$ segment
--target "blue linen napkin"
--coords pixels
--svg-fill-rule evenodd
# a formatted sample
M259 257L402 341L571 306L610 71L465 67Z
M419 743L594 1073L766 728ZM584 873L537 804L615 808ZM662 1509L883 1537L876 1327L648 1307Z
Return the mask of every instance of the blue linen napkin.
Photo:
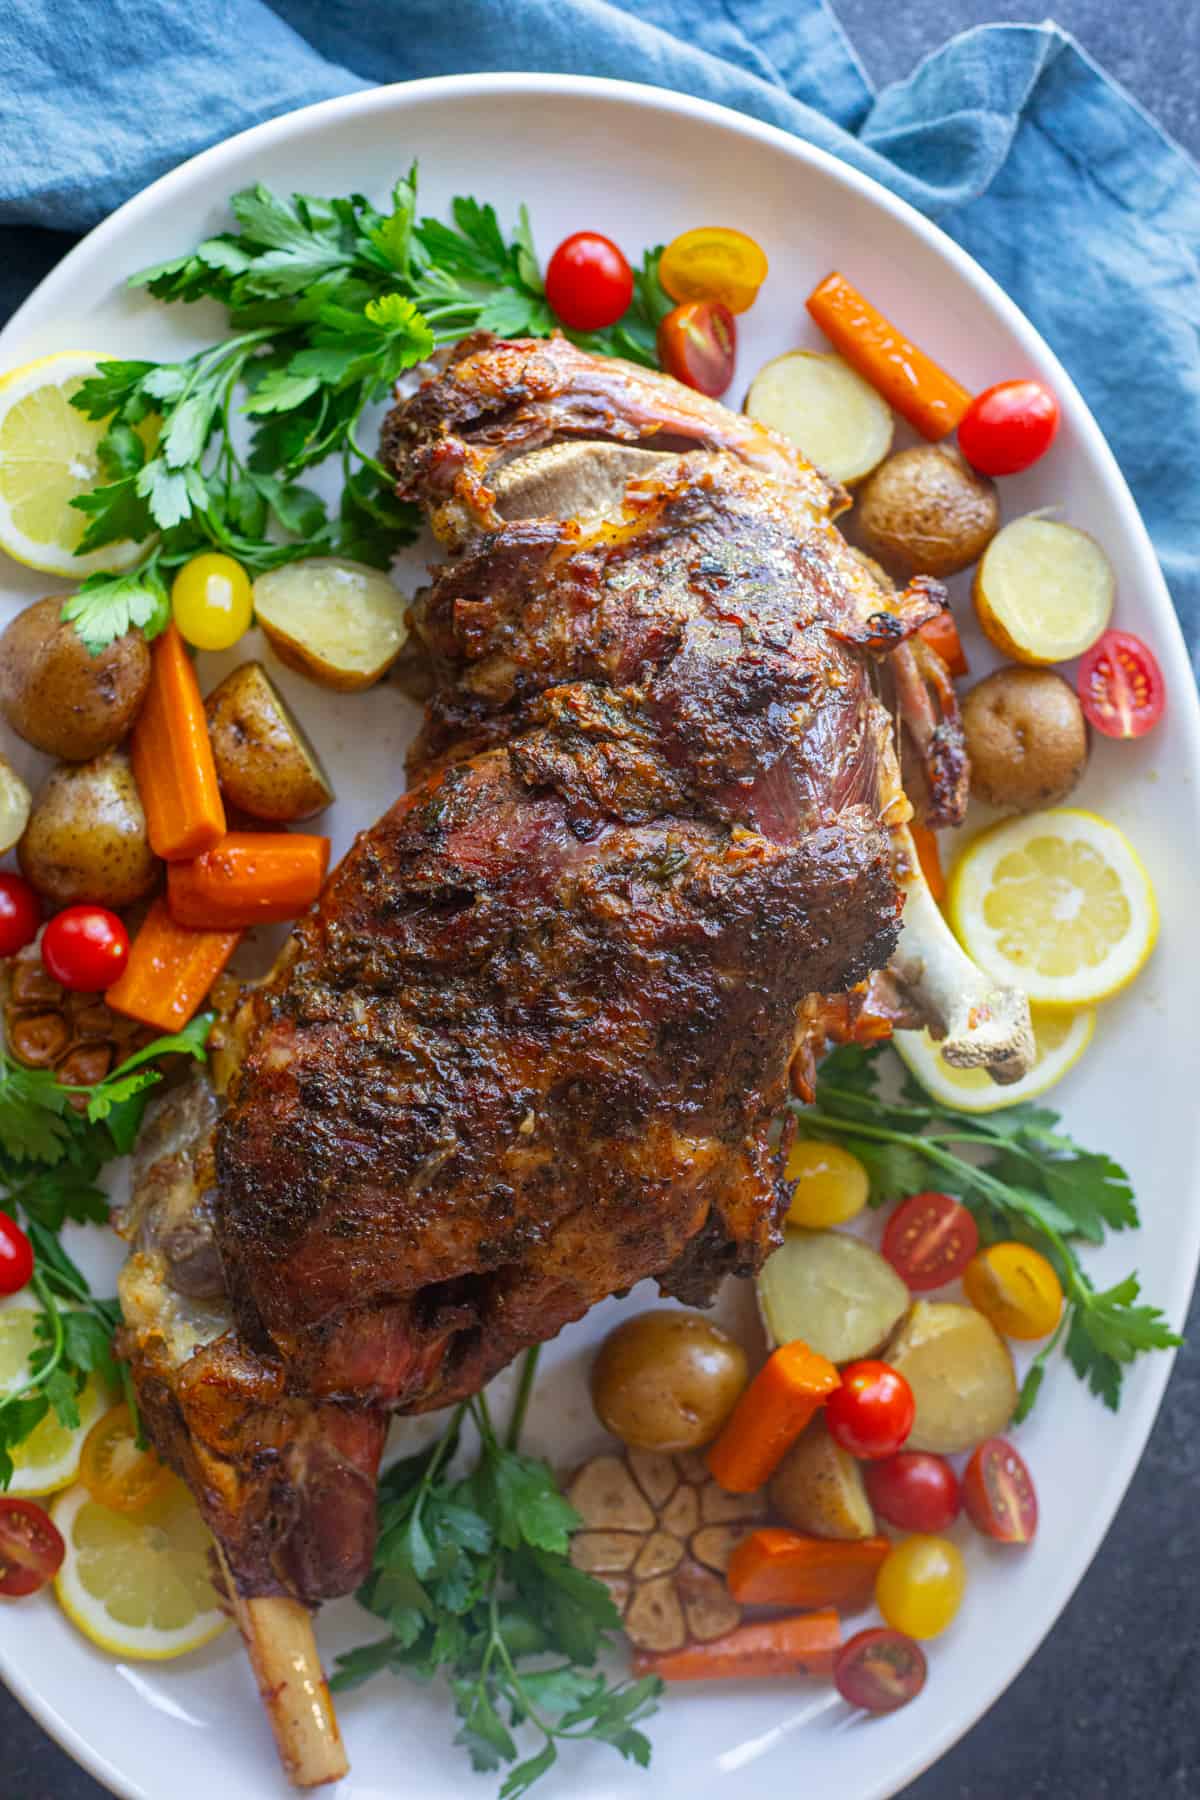
M469 70L568 71L641 80L718 101L790 130L864 170L935 219L990 271L1040 329L1078 382L1118 457L1152 535L1200 669L1200 484L1193 459L1200 444L1200 169L1056 25L992 25L964 33L922 64L910 79L875 95L825 0L638 0L623 8L597 0L212 0L198 6L157 0L8 0L0 28L0 318L47 268L61 246L49 232L82 231L181 159L271 115L382 82Z

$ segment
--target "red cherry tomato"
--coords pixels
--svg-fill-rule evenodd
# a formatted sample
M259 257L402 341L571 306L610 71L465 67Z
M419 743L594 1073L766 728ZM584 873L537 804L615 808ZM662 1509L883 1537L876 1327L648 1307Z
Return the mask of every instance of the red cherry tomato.
M1038 1521L1038 1504L1031 1476L1023 1459L1011 1444L1000 1437L986 1439L972 1455L963 1476L963 1500L968 1516L979 1531L999 1541L1025 1545L1033 1541Z
M659 326L657 344L660 363L667 372L688 386L710 397L718 397L726 391L732 381L736 356L736 324L731 310L719 301L685 301L665 317Z
M978 1229L970 1212L946 1194L929 1191L911 1197L900 1204L887 1221L881 1252L914 1292L925 1292L941 1287L960 1276L978 1249Z
M976 470L988 476L1004 476L1024 471L1043 456L1057 434L1060 415L1056 397L1043 383L1028 378L995 384L974 397L958 426L958 443L963 455Z
M842 1447L857 1458L871 1460L892 1457L902 1446L912 1429L915 1413L914 1397L905 1377L886 1363L876 1360L861 1360L842 1369L842 1385L831 1394L826 1404L825 1418L829 1432Z
M129 953L129 937L123 922L111 911L95 905L79 904L67 908L50 920L43 935L41 947L42 961L48 973L65 989L84 992L97 992L106 989L123 973Z
M872 1628L861 1631L849 1639L837 1653L834 1661L833 1678L838 1691L850 1704L875 1713L892 1712L917 1697L925 1683L927 1671L926 1658L919 1644L899 1631L888 1628Z
M34 1264L33 1252L29 1239L22 1229L8 1213L0 1210L0 1295L9 1295L17 1292L27 1284L32 1276Z
M29 1501L15 1498L0 1498L0 1596L19 1597L34 1593L54 1577L62 1563L66 1544L45 1510Z
M14 955L36 937L40 924L41 915L39 902L31 885L18 875L0 872L0 956L7 957Z
M886 1522L902 1530L920 1533L941 1533L951 1525L959 1513L961 1502L960 1484L954 1469L944 1457L929 1452L903 1451L884 1460L872 1462L864 1472L866 1488L873 1508Z
M629 307L633 293L633 274L625 257L617 245L598 233L584 231L570 235L555 249L545 276L546 298L560 321L573 330L586 331L601 329L615 323Z
M1103 734L1120 739L1138 738L1148 732L1161 718L1165 704L1165 683L1158 661L1147 645L1135 634L1110 629L1081 658L1077 680L1078 690L1084 713L1090 724Z

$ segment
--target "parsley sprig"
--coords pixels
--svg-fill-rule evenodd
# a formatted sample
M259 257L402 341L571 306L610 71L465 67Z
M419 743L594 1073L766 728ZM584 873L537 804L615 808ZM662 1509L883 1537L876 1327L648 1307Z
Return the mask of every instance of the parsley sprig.
M91 575L64 610L93 654L131 627L153 637L168 622L166 575L199 550L217 548L256 572L327 551L384 567L418 529L418 511L396 500L388 473L360 443L362 414L389 393L400 374L474 327L505 336L546 336L557 326L544 295L526 209L507 239L491 206L465 196L452 201L452 223L418 217L416 165L393 186L389 209L381 213L365 196L278 195L261 183L232 196L237 229L207 238L194 249L132 276L131 283L167 303L214 300L226 308L231 335L176 363L107 359L72 399L91 419L110 421L98 450L106 482L71 502L88 516L79 554L125 539L148 546L142 563L121 575ZM672 304L657 280L657 252L650 252L636 278L634 301L624 318L606 331L576 337L585 346L654 364L657 323ZM341 494L335 515L301 477L330 458L341 464ZM238 421L252 426L247 448Z
M1084 1149L1059 1129L1059 1114L1030 1102L987 1114L962 1114L937 1104L906 1070L895 1099L880 1082L884 1069L899 1062L883 1045L870 1050L847 1045L831 1053L818 1068L815 1106L795 1110L801 1136L839 1141L862 1161L870 1176L872 1206L898 1200L931 1184L957 1197L974 1212L984 1243L1017 1238L1047 1255L1063 1283L1066 1305L1058 1330L1037 1355L1023 1383L1014 1420L1026 1418L1038 1395L1049 1358L1061 1339L1076 1374L1114 1411L1119 1405L1124 1370L1140 1353L1181 1343L1158 1308L1139 1302L1140 1288L1136 1274L1097 1292L1082 1265L1075 1245L1103 1243L1106 1233L1137 1227L1139 1220L1128 1175L1110 1156Z
M426 1450L389 1468L380 1483L380 1530L373 1571L358 1597L388 1628L388 1635L340 1656L332 1687L354 1687L384 1669L426 1681L445 1671L461 1726L456 1737L478 1772L510 1767L500 1790L502 1800L516 1800L556 1763L560 1745L580 1738L605 1743L645 1767L651 1747L638 1726L654 1711L661 1684L656 1678L613 1683L593 1665L621 1622L605 1586L568 1561L569 1539L581 1521L560 1492L550 1467L517 1448L538 1355L528 1351L512 1420L501 1442L482 1394L456 1407L442 1436ZM450 1475L468 1419L478 1432L478 1456L467 1474ZM540 1747L523 1758L513 1733L524 1725L541 1735Z
M109 1203L97 1180L105 1162L131 1149L151 1087L163 1078L156 1061L166 1054L185 1054L203 1061L212 1014L197 1017L182 1033L156 1040L93 1086L61 1085L50 1071L27 1069L0 1053L0 1189L3 1207L23 1225L34 1247L35 1267L31 1287L38 1309L34 1323L35 1343L25 1375L0 1396L0 1489L8 1487L14 1473L11 1452L33 1432L51 1410L67 1430L79 1427L78 1398L90 1374L97 1373L113 1386L119 1382L137 1413L126 1370L113 1355L112 1340L121 1318L117 1300L94 1295L85 1276L65 1250L60 1235L66 1223L106 1223ZM77 1113L70 1100L85 1096L86 1111Z

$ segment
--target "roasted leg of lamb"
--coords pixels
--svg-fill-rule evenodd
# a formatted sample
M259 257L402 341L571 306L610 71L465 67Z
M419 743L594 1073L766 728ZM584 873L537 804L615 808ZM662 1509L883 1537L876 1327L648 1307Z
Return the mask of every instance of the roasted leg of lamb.
M753 1274L780 1237L779 1112L818 997L859 985L896 952L910 861L894 836L908 818L887 691L903 709L913 670L884 690L880 665L946 603L936 583L885 592L831 523L845 497L779 437L661 376L552 342L505 342L468 338L385 423L382 452L451 553L414 604L407 674L429 697L405 795L350 851L266 983L248 993L227 1035L228 1091L220 1102L195 1086L164 1101L145 1129L126 1228L136 1247L122 1282L126 1345L155 1445L189 1480L216 1536L263 1679L271 1600L293 1608L348 1591L367 1573L374 1540L374 1478L389 1413L444 1407L605 1297L654 1276L665 1293L703 1304L727 1273ZM1029 1053L1027 1013L1005 1000L999 1039L978 1056L1010 1080ZM337 1753L308 1755L275 1720L297 1780L336 1774ZM943 807L953 718L940 716L931 740ZM920 994L921 948L910 945L901 984ZM928 726L928 697L918 678L913 740ZM978 993L967 1036L989 1012Z

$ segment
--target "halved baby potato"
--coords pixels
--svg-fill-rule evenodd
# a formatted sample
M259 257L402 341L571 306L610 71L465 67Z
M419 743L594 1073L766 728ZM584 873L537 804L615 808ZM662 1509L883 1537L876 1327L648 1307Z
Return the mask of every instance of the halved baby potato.
M987 1318L970 1306L955 1303L917 1301L883 1353L885 1360L908 1380L916 1405L915 1421L905 1448L949 1455L966 1450L1006 1430L1018 1401L1018 1385L1011 1351Z
M758 1298L766 1330L777 1345L801 1339L816 1353L839 1365L877 1352L909 1305L909 1290L890 1264L866 1244L844 1232L787 1230L782 1247L769 1258L758 1278Z
M744 409L753 418L785 435L829 478L849 485L865 477L882 461L891 447L894 428L893 412L880 395L837 354L797 349L769 361L752 381Z
M307 558L264 573L253 582L255 617L281 661L319 684L340 691L359 691L378 682L399 654L407 635L407 603L385 572L343 558Z
M778 1466L767 1488L772 1510L789 1525L802 1533L839 1540L859 1541L875 1535L875 1518L866 1490L861 1464L832 1438L819 1412Z
M1115 575L1105 553L1090 535L1068 524L1032 514L1013 520L993 537L977 567L972 595L981 627L992 643L1019 663L1045 666L1078 657L1096 641L1108 627L1115 600Z
M5 758L0 757L0 854L12 849L24 832L29 819L32 803L30 790Z
M304 730L261 664L252 660L232 670L209 695L204 705L221 792L231 805L257 819L278 823L293 823L313 817L331 803L335 796L321 761Z

